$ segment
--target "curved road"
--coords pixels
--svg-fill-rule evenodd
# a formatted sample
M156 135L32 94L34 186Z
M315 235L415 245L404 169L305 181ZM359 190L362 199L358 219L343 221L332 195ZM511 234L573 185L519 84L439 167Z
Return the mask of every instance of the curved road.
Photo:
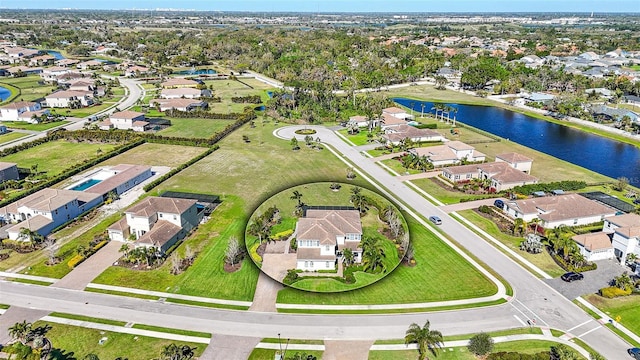
M614 334L603 327L568 300L442 211L342 141L334 132L322 127L314 127L322 140L364 171L364 175L371 177L391 191L390 197L399 199L417 212L424 215L436 214L443 219L442 230L488 265L513 286L516 295L509 303L486 308L418 314L358 315L300 315L276 313L263 313L194 307L102 294L0 281L1 303L38 309L120 320L166 327L210 332L220 334L259 337L271 337L280 332L284 337L314 339L375 339L402 338L409 324L413 322L421 323L428 318L432 326L446 334L459 334L519 327L528 319L535 319L537 325L559 329L578 336L608 359L625 359L628 345ZM296 126L279 129L278 134L285 139L293 137Z

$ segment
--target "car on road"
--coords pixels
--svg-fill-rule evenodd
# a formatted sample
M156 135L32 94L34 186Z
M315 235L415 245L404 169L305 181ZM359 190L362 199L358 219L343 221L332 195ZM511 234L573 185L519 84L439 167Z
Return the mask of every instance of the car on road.
M574 272L570 272L563 274L561 277L561 279L567 282L572 282L578 280L583 280L584 277L583 274Z
M631 348L627 350L629 351L628 352L631 357L637 360L640 360L640 348Z
M442 222L442 220L437 216L431 216L430 215L429 220L436 225L440 225Z
M502 200L498 199L494 201L494 206L502 210L504 207L504 202Z

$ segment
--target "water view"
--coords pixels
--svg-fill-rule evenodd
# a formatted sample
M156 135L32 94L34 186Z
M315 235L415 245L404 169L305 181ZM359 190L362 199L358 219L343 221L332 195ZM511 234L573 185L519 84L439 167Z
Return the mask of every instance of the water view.
M457 121L491 133L517 143L610 177L612 178L627 177L631 185L640 186L640 149L634 146L553 123L531 117L526 115L495 107L478 106L454 104L446 104L457 109ZM426 113L432 112L433 103L403 98L393 98L396 103L413 109L415 116L419 117L422 110Z
M58 51L52 50L46 50L47 54L48 54L54 57L56 61L57 60L61 60L66 58Z
M3 101L10 97L11 93L7 88L3 87L0 86L0 101Z
M183 70L175 72L173 73L180 75L201 75L205 74L208 75L212 75L217 74L216 70L212 69L192 69L188 70Z

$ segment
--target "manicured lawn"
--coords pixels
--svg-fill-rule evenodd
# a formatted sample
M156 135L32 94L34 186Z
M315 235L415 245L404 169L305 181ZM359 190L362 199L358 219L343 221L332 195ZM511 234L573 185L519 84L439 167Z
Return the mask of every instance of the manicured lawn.
M368 136L369 132L365 129L356 134L352 135L349 134L347 129L342 129L338 131L338 132L345 137L350 140L353 144L357 146L371 144L370 140L375 140L379 137L376 134L372 133L373 137L369 138Z
M101 165L134 164L137 165L162 166L176 167L203 152L207 150L205 148L176 145L171 145L151 143L145 143L130 150L122 154L116 156L102 163Z
M614 319L618 316L621 318L620 323L627 328L632 331L637 335L640 335L640 296L635 295L611 299L607 299L594 294L583 297L589 302Z
M52 141L0 158L0 161L17 163L20 168L31 168L32 165L38 165L38 172L45 173L49 176L54 176L62 171L97 155L97 150L100 149L105 153L112 150L115 146L114 144L94 144L83 142L77 143L61 140Z
M42 80L39 75L31 75L26 77L14 78L3 78L0 82L0 86L7 84L19 89L20 93L15 99L15 101L31 101L42 98L47 95L53 92L54 87L47 85L41 85L38 83ZM2 103L3 106L6 103Z
M354 304L407 303L425 302L451 300L489 296L496 293L496 287L452 249L433 234L405 214L409 226L411 237L415 251L416 266L412 267L401 265L390 275L371 285L356 291L333 294L317 294L286 288L278 292L278 303L328 304Z
M0 144L2 144L10 142L24 137L28 135L28 134L17 132L11 132L4 134L0 135Z
M402 162L397 159L387 159L380 162L383 164L387 167L391 169L400 175L415 174L419 174L423 172L420 170L412 169L408 169L404 167L403 168Z
M252 104L233 103L229 101L223 101L224 102L214 103L209 103L209 111L215 113L224 113L222 114L231 113L240 113L244 111L245 107L249 106L253 108L257 107L259 105Z
M252 352L247 360L273 360L276 354L276 350L263 349L259 349L255 348ZM304 353L315 356L319 359L323 359L322 358L323 351L305 351L287 350L286 355L288 360L291 356L294 356L297 352L301 355Z
M159 132L159 135L166 136L197 138L208 138L225 128L227 126L234 122L231 120L201 119L197 118L164 118L171 120L171 126Z
M459 203L463 199L477 200L492 197L491 195L481 195L467 194L457 191L447 190L437 182L442 182L444 181L436 178L425 178L423 179L419 179L411 180L410 182L445 204L452 204Z
M119 356L131 360L144 360L159 356L164 346L174 343L178 345L188 345L193 348L197 357L206 349L206 344L194 344L121 333L98 330L54 323L49 325L53 328L46 334L54 346L53 357L57 353L80 359L91 353L98 355L102 359L114 359ZM43 326L48 323L41 321L34 323L34 327ZM99 342L102 338L107 338L101 346ZM68 357L59 356L60 359Z
M54 113L70 117L83 118L99 112L104 110L113 105L118 99L114 99L109 102L104 102L101 104L88 107L84 107L77 109L65 109L63 108L51 109L51 112Z
M58 121L46 123L36 124L31 124L26 122L20 121L4 121L1 123L9 128L26 130L33 131L45 131L58 126L65 125L69 123L69 121ZM15 134L21 134L15 132L6 135ZM22 134L20 135L24 136L27 134Z
M467 219L492 236L541 269L553 277L557 277L566 272L561 267L556 264L549 254L545 251L539 254L531 254L525 251L519 249L520 244L524 239L521 237L512 236L502 233L494 222L479 215L473 210L464 210L457 213Z

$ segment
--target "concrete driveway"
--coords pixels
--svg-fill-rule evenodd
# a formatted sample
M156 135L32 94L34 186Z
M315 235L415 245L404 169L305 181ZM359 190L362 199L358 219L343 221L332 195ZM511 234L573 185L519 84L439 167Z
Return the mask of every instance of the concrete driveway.
M599 289L609 286L609 282L615 277L623 273L629 269L622 266L615 260L602 260L596 262L599 267L595 270L583 273L584 277L583 281L574 281L570 283L564 282L561 278L557 278L545 280L548 284L570 300L572 300L583 295L597 293Z

